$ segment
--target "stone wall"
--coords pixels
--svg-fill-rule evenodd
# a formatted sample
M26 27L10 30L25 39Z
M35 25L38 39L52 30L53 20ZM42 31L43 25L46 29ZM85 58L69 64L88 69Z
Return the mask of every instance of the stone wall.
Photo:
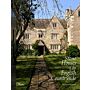
M67 22L67 26L68 36L68 41L69 45L77 45L80 49L80 15L79 17L80 13L79 15L80 7L81 6L79 6L72 15Z

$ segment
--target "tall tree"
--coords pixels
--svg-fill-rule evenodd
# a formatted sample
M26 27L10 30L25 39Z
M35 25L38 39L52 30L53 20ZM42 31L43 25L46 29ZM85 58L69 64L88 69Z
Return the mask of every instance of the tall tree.
M37 8L39 5L33 3L37 0L11 0L11 6L12 12L13 12L16 19L16 27L15 34L16 34L14 38L17 38L15 42L12 41L13 44L11 45L14 45L13 52L13 58L15 63L17 56L20 54L18 52L19 48L20 44L19 46L20 42L19 44L20 40L24 34L24 33L27 28L29 23L30 23L30 25L31 29L34 25L34 19L33 21L34 16L34 12Z

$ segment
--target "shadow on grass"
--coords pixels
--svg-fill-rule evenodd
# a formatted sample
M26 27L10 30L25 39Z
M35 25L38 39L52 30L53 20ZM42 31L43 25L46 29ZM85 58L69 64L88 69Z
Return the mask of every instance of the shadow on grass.
M16 67L16 83L20 84L22 85L16 85L16 90L28 90L28 88L30 84L32 76L35 70L35 68L36 60L30 60L28 61L18 61Z
M29 78L30 77L33 70L33 67L32 69L28 68L24 69L17 69L16 72L16 78Z

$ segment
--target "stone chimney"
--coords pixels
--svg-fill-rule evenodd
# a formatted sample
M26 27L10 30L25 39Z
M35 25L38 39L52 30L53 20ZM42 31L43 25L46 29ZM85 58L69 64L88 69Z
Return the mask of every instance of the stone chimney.
M69 9L66 9L65 14L65 20L67 21L69 19L73 12L73 9L72 11L69 7Z

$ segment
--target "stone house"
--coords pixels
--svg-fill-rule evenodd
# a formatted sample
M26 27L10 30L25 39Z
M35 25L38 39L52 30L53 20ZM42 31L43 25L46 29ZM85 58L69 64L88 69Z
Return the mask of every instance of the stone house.
M46 46L51 53L52 53L56 52L54 53L60 53L58 52L64 50L68 47L66 46L73 45L77 45L80 49L80 7L79 5L75 11L74 11L70 9L66 9L65 18L66 19L61 19L55 16L54 16L50 19L36 19L34 20L35 24L34 28L32 30L30 27L30 23L27 28L27 29L24 34L25 35L21 38L21 42L22 40L24 44L26 49L33 49L32 47L33 43L34 45L36 41L38 41L38 45L40 50L42 53L43 54L44 54L45 48Z
M27 49L32 49L32 45L37 41L39 41L38 45L40 46L40 50L41 52L45 49L44 46L48 48L48 49L51 53L56 52L54 53L59 53L59 52L61 48L61 41L59 41L63 38L65 31L66 33L67 28L67 24L65 20L63 19L59 19L58 17L54 16L50 19L35 19L35 27L32 29L31 30L29 24L27 28L27 29L24 34L24 35L21 40L22 41L24 42L26 50Z

